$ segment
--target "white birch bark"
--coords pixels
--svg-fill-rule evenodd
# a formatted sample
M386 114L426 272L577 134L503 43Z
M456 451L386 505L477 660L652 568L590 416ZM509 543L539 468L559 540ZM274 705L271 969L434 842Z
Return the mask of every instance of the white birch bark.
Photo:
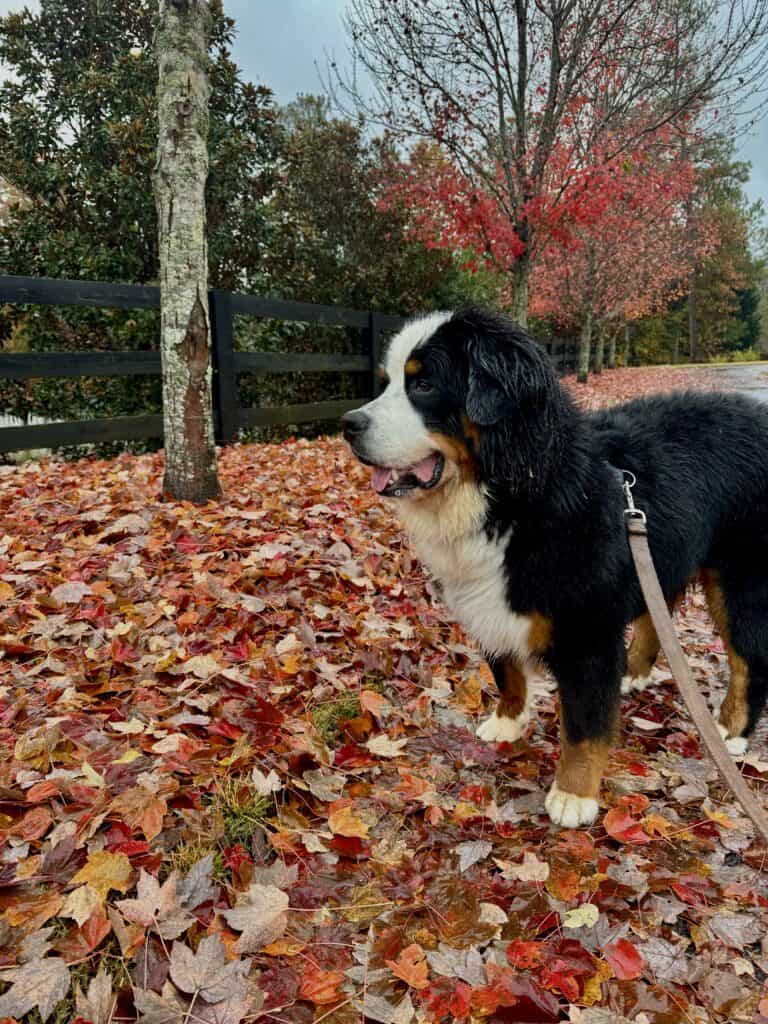
M158 217L161 301L161 339L165 457L164 496L201 503L219 495L211 395L211 334L208 304L208 267L205 196L208 173L209 80L208 73L211 14L207 0L159 0L159 20L156 40L159 75L158 88L158 146L154 185Z

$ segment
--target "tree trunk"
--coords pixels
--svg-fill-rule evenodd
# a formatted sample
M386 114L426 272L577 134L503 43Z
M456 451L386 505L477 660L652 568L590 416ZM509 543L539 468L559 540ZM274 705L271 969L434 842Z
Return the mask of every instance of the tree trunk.
M594 370L595 374L601 374L604 366L605 350L605 336L606 328L603 322L598 324L597 333L597 341L595 353Z
M154 187L158 217L161 301L161 340L165 450L164 497L201 503L221 495L217 473L211 397L211 367L205 191L208 174L209 82L208 74L211 15L207 0L161 0L157 37L158 70L158 145Z
M589 310L585 315L580 332L578 363L577 380L582 383L587 383L590 365L592 324L592 314Z
M679 352L681 328L676 325L674 331L672 358L672 364L674 365L679 362Z
M606 364L608 369L615 369L616 365L616 351L617 337L619 328L615 327L610 334L609 340L607 360Z
M691 362L697 362L699 357L698 352L698 333L697 312L695 288L695 272L692 271L689 276L689 300L688 304L689 322L689 349Z
M631 363L631 335L629 322L627 321L624 326L625 359L625 364L628 368Z
M531 269L527 254L523 254L513 267L512 272L512 279L514 292L510 312L513 319L522 327L528 329L528 312L529 284Z

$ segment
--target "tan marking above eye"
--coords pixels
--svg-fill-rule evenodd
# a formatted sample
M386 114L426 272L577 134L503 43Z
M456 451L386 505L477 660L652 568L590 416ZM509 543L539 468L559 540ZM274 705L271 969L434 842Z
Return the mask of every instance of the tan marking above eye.
M406 361L404 369L406 376L412 376L420 372L422 365L420 360L412 357Z
M381 366L376 369L375 374L378 379L384 382L388 382L389 379L387 371Z

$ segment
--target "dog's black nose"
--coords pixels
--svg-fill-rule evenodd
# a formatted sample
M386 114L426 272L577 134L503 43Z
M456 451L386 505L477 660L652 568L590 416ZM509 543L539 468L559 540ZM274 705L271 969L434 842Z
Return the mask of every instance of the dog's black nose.
M369 417L366 413L358 409L348 412L342 416L341 421L343 432L346 439L350 441L362 434L367 428L370 422Z

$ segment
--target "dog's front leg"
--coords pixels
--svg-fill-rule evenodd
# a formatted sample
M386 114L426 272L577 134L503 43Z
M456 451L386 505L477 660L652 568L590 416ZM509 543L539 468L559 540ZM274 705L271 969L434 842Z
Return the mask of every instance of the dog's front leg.
M505 656L488 656L488 663L500 694L500 700L493 714L478 727L477 736L487 742L514 742L522 735L529 721L530 692L526 669L515 657Z
M598 813L601 781L612 749L618 739L621 672L624 654L621 634L597 647L585 645L584 640L576 640L556 652L552 660L560 696L561 753L555 779L546 799L546 807L552 821L567 828L575 828L593 823Z

